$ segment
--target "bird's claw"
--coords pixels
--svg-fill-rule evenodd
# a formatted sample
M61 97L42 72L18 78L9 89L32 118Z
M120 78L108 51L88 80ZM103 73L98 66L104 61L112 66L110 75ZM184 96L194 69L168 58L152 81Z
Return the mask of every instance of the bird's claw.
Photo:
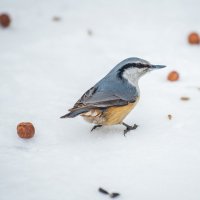
M100 127L102 127L102 125L97 125L93 126L93 128L91 130L91 132L97 128Z
M137 129L138 125L134 124L133 126L125 126L127 127L124 131L124 136L126 136L126 135L129 131Z

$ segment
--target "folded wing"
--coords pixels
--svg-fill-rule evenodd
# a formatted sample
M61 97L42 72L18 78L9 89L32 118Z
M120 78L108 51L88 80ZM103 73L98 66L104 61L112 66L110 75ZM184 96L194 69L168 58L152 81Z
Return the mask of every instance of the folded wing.
M132 86L129 87L127 84L123 84L120 82L115 82L115 83L105 80L103 80L104 85L98 83L93 87L83 94L81 98L77 101L73 107L73 108L69 109L70 113L66 114L61 118L70 117L74 117L80 114L88 112L90 109L97 108L105 108L115 106L122 106L135 102L138 96L136 88ZM105 81L107 81L106 83L105 85ZM115 87L112 86L114 85Z

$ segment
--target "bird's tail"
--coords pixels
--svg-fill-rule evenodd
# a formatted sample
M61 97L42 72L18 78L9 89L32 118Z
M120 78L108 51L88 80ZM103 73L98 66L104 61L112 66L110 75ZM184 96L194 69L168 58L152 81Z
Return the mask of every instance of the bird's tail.
M61 118L73 118L83 113L85 113L89 111L89 109L87 108L83 108L81 109L71 110L70 112L65 115L60 117Z

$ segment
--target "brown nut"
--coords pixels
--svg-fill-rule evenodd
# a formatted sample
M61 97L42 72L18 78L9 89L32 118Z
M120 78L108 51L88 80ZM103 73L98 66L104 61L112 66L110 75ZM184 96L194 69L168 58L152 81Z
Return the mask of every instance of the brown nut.
M200 42L200 35L199 37L198 33L192 32L194 33L189 34L188 38L188 42L191 44L199 44Z
M179 78L179 76L178 72L174 71L171 71L168 75L167 79L170 81L177 81Z
M26 138L28 139L33 137L35 133L35 129L32 123L28 122L21 122L23 123L19 123L17 126L17 130L18 136L22 138Z
M2 14L0 14L0 24L3 25L1 26L5 28L9 26L11 22L11 20L8 14L4 13Z

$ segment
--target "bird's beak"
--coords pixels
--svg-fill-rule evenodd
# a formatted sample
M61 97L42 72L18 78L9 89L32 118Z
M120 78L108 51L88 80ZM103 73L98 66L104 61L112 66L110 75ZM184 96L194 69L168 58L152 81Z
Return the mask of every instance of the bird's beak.
M154 70L155 69L160 69L166 67L165 65L151 65L150 69Z

